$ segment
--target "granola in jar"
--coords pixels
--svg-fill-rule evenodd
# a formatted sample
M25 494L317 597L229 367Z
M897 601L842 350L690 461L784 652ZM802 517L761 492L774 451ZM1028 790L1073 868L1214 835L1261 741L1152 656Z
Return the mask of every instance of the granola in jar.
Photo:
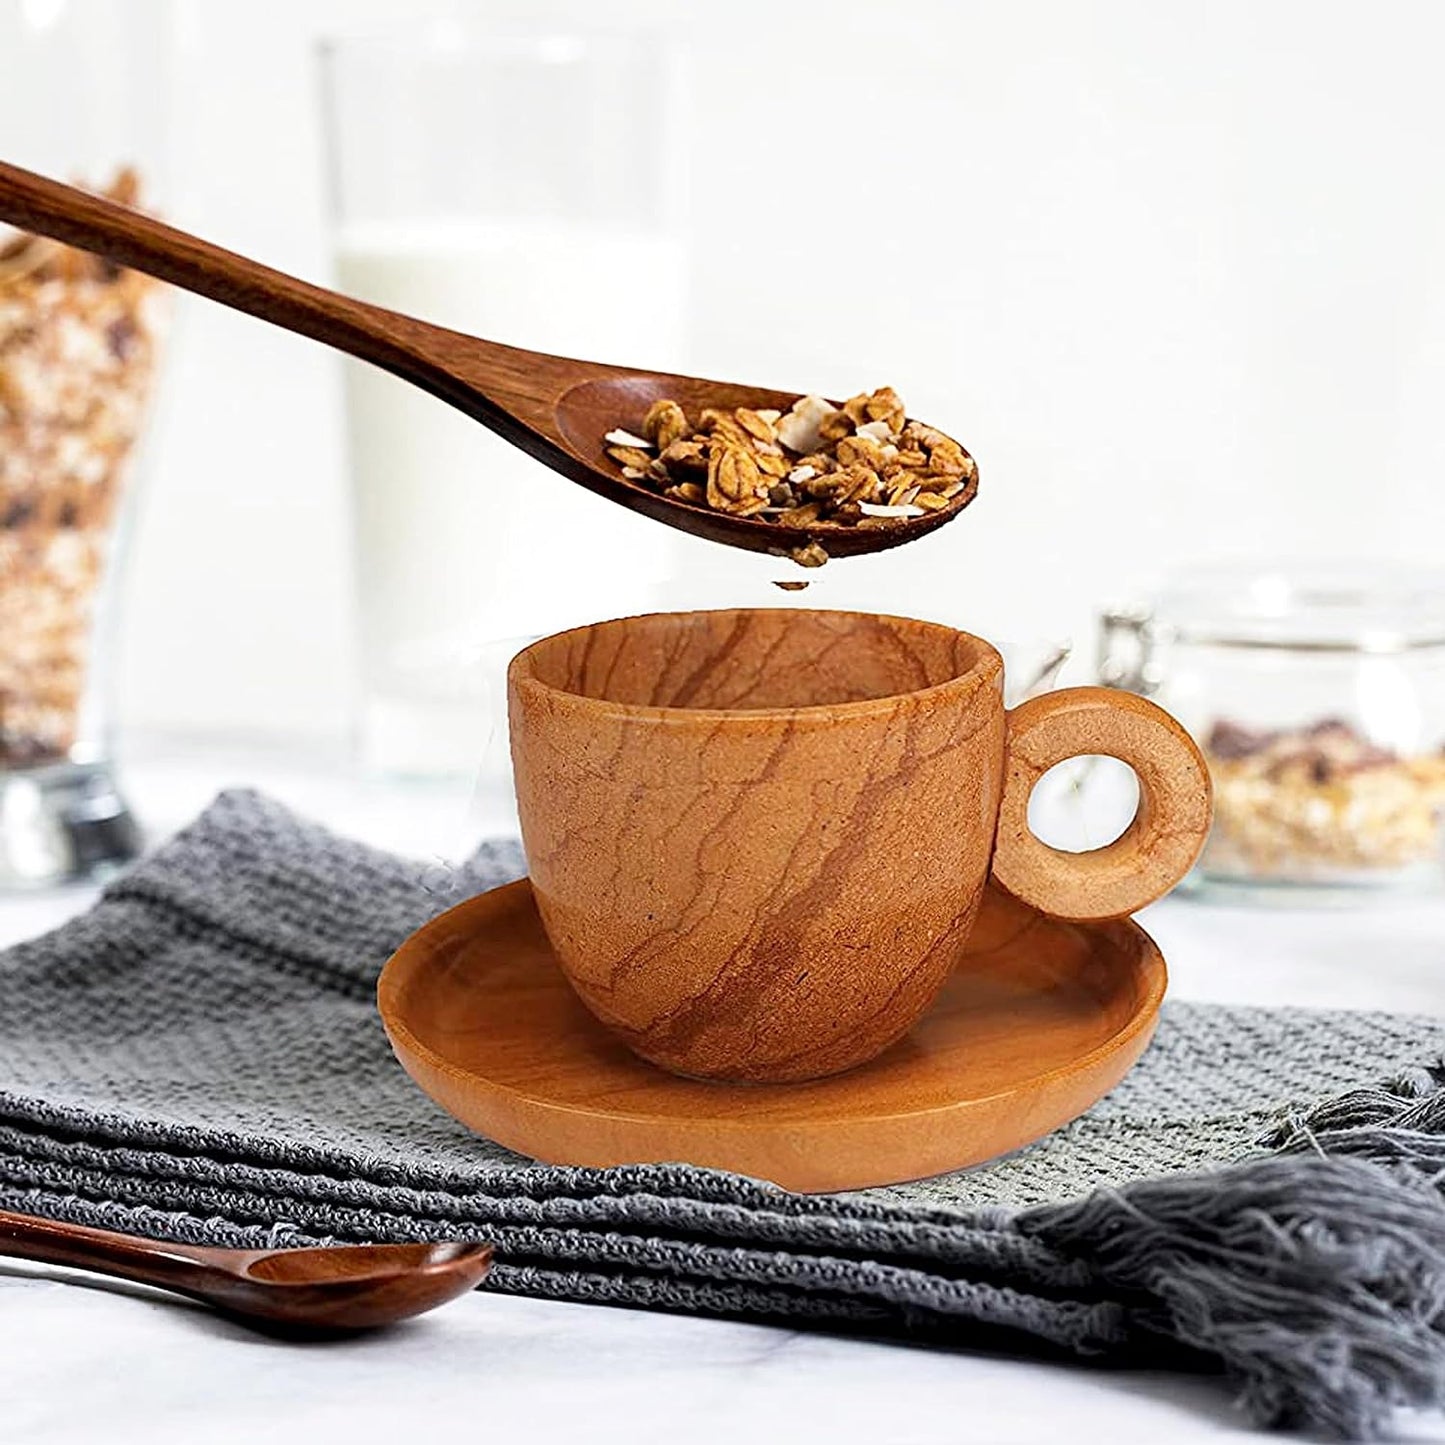
M0 244L0 770L35 766L66 758L78 742L96 600L106 567L128 466L145 416L159 349L159 282L44 238L18 234ZM126 205L138 201L136 174L122 171L105 193Z
M1333 561L1277 561L1177 567L1151 597L1101 613L1098 664L1100 681L1150 696L1183 722L1206 755L1213 782L1214 828L1188 886L1251 902L1362 904L1402 889L1440 892L1445 886L1445 570L1435 565L1346 559Z
M1257 730L1226 720L1216 722L1203 741L1214 784L1214 824L1202 866L1210 873L1289 882L1306 882L1437 863L1440 854L1442 821L1445 817L1445 755L1404 756L1374 744L1348 723L1334 718L1293 729Z

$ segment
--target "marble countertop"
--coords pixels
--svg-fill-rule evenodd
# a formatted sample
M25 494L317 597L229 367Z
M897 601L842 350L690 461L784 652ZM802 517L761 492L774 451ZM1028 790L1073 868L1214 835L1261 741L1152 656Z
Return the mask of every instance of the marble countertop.
M255 1442L389 1442L459 1428L531 1441L720 1441L794 1439L848 1442L981 1441L991 1445L1096 1438L1118 1445L1257 1437L1241 1426L1218 1382L1139 1372L1115 1372L835 1338L764 1327L476 1294L388 1335L304 1347L269 1341L196 1309L137 1290L69 1287L66 1271L7 1264L0 1271L0 1375L22 1388L7 1390L6 1442ZM1173 996L1222 1001L1445 1013L1445 899L1397 901L1351 912L1266 909L1171 898L1140 915L1169 960ZM152 836L163 836L190 819L222 786L257 786L337 829L398 851L454 857L502 816L488 799L456 787L359 781L335 758L250 747L153 740L132 750L123 776ZM77 888L0 900L0 946L37 934L87 906L94 891ZM1433 1417L1409 1421L1408 1439L1445 1441L1445 1423Z

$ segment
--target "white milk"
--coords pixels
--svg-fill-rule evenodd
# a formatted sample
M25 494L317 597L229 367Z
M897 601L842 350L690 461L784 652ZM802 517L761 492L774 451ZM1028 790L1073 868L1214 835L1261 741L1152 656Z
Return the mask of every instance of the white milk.
M362 635L363 759L375 770L419 774L470 774L477 768L498 715L491 692L499 641L647 607L655 582L675 569L672 534L552 473L441 402L369 366L347 362L346 386ZM338 239L338 285L351 294L473 334L542 351L668 370L679 369L685 306L684 263L678 244L656 234L584 225L427 223L353 225Z

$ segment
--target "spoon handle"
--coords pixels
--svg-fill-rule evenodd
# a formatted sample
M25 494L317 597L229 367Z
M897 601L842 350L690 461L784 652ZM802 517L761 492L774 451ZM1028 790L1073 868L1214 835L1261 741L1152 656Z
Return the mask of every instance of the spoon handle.
M444 372L433 363L428 340L451 336L444 329L319 287L183 232L144 213L0 161L0 221L95 254L370 362L453 401ZM501 354L513 349L468 338L475 349Z
M82 1269L126 1280L169 1288L192 1288L215 1275L218 1251L207 1247L155 1241L96 1228L0 1211L0 1256Z

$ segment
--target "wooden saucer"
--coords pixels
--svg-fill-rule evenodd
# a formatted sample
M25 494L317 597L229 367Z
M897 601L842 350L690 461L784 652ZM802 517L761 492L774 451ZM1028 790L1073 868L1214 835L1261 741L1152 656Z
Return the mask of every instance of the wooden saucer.
M1077 1116L1111 1088L1138 1058L1152 1034L1167 980L1163 958L1149 936L1131 920L1079 925L1047 918L991 887L973 933L939 999L909 1035L869 1064L820 1081L782 1085L722 1084L681 1079L640 1060L609 1034L579 1003L554 959L526 879L468 900L421 927L388 961L378 985L379 1009L394 1050L420 1088L465 1125L514 1150L547 1163L590 1166L679 1161L760 1177L801 1192L852 1189L925 1177L981 1162L1018 1148Z

